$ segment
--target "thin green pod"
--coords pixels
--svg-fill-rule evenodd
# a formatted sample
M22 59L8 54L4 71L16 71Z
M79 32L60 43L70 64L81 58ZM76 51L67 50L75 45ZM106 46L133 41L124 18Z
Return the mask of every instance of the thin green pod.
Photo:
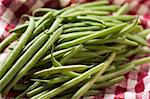
M127 38L137 42L141 44L141 45L148 46L148 43L145 41L147 40L145 40L141 37L137 35L127 34L126 36Z
M19 33L24 33L24 32L28 26L28 24L26 23L24 24L22 24L17 26L13 29L8 32L13 33L11 32Z
M51 68L42 70L37 72L35 72L33 76L36 77L48 75L56 74L57 73L61 73L69 71L79 71L77 72L83 71L90 68L90 66L82 65L67 65L69 66L55 67Z
M58 58L62 56L67 52L73 49L73 47L72 47L65 49L54 52L53 51L53 55L56 57L54 58ZM50 54L45 57L34 66L39 66L44 64L50 62L51 60L52 55Z
M14 63L17 58L18 58L19 54L22 50L25 45L31 36L32 34L33 29L34 31L34 19L32 18L30 18L30 24L25 32L21 37L15 48L13 50L9 55L5 61L4 61L0 67L0 73L1 71L0 76L0 80L12 65L12 63ZM3 88L1 88L0 91L1 92Z
M101 70L97 71L99 72L95 74L91 79L92 80L90 80L79 89L71 98L72 99L79 99L82 95L83 97L83 93L84 95L93 85L102 74L103 74L113 61L116 56L116 53L112 53L104 63L104 65L103 65Z
M33 39L35 37L44 30L48 28L51 24L53 19L51 18L49 18L45 20L34 30L32 35L30 39Z
M124 76L119 76L121 77L117 77L107 81L99 83L94 84L91 88L92 89L98 89L110 86L120 82L124 80L125 79Z
M86 27L77 27L66 29L62 32L65 33L69 33L74 32L87 31L91 31L104 29L100 26L88 26Z
M35 9L32 13L33 17L34 16L41 14L39 15L43 14L41 15L48 13L46 12L55 13L59 11L57 9L45 8L37 8L39 9Z
M26 93L32 90L41 85L41 83L40 82L36 82L34 83L27 89L22 93L15 98L18 99L19 99L25 96Z
M6 86L3 92L5 93L3 94L7 93L8 93L8 92L21 78L35 65L44 54L45 53L51 48L52 44L56 43L55 42L59 37L63 30L63 29L61 26L60 28L56 30L53 34L48 40L44 46L35 54L32 58L21 70L22 71L19 71L17 75L15 77L8 85L9 86Z
M127 3L126 3L122 6L121 7L116 13L113 14L117 16L122 15L127 13L130 8L130 5Z
M0 81L1 89L3 89L6 85L7 87L7 85L15 76L21 69L21 68L25 68L23 67L26 63L27 65L27 63L33 56L43 45L47 40L49 36L45 34L46 35L44 35L40 38L30 47L29 48L16 62L11 68L3 77Z
M119 6L117 5L101 5L103 6L99 6L87 7L81 7L78 9L85 9L86 8L88 10L101 11L115 12L119 9Z
M43 82L47 83L43 86L41 86L33 90L28 92L27 95L29 97L31 97L38 94L39 93L44 91L48 89L49 88L50 88L54 85L56 84L65 82L69 80L71 78L67 77L57 77L59 78L55 78L48 80L45 81L36 79L30 79L33 81Z
M56 46L55 50L56 48L56 50L70 47L74 45L80 44L92 39L100 37L102 37L106 36L110 34L116 33L122 30L126 25L126 23L122 23L124 24L120 24L116 26L106 29L102 30L92 34L79 38L68 42L63 43L57 46Z
M50 98L51 98L57 95L66 90L79 83L86 79L90 76L94 74L100 70L104 64L105 63L102 63L90 69L79 76L74 78L73 79L69 81L54 89L50 91L49 91L43 95L42 95L37 99Z
M75 32L66 34L62 34L60 37L60 40L58 42L60 43L72 40L85 36L93 33L95 31L85 31L81 32Z
M141 31L143 32L138 33L139 36L145 38L146 38L147 35L150 34L150 29L146 29L146 30Z
M88 10L84 11L85 10L81 11L77 11L73 13L69 14L63 17L65 17L65 18L69 17L73 17L85 15L94 15L103 16L111 14L110 13L106 11L96 11Z
M0 43L0 52L2 52L6 46L7 46L12 42L16 40L18 38L19 34L15 33L13 33L11 34Z

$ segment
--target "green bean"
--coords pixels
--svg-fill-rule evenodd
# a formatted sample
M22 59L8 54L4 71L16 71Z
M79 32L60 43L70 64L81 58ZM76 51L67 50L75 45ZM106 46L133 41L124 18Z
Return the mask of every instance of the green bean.
M73 13L66 15L65 18L68 17L74 17L82 15L94 15L103 16L101 15L105 16L103 15L109 15L110 13L106 11L97 11L87 10L83 11L85 10L81 11L77 11Z
M42 35L44 35L44 33L42 33L40 34L27 44L24 48L20 54L21 55L23 55L28 48L40 38L41 38Z
M115 13L114 14L114 15L118 15L117 16L125 14L127 11L128 13L128 11L130 7L131 6L127 3L126 3Z
M150 34L150 29L145 29L147 30L144 30L137 34L141 37L146 38L147 35Z
M122 23L124 24L120 24L116 26L106 29L102 30L92 34L79 38L65 43L63 43L57 46L56 47L57 51L59 49L67 48L74 45L80 44L87 41L95 38L102 37L106 36L110 34L116 33L122 30L122 27L123 29L126 25L126 23Z
M89 26L84 22L79 22L75 23L72 23L64 24L63 27L65 29L76 27Z
M117 23L108 22L104 22L104 25L107 27L111 27L117 25Z
M46 90L47 89L51 87L55 84L60 83L62 83L69 80L71 78L67 77L57 77L59 78L54 78L50 80L46 80L46 85L42 86L39 87L27 93L27 96L30 97L31 97L41 92ZM36 81L42 82L42 80L36 80L35 78L35 82ZM34 79L33 78L33 80L34 80Z
M116 77L121 76L133 69L135 66L134 64L130 64L130 65L125 67L121 69L118 69L114 70L114 72L106 74L102 76L97 79L96 83L100 83L106 81L107 81Z
M137 35L127 34L126 36L127 38L137 42L145 46L148 46L148 43L145 41L147 40L145 40L141 37Z
M53 19L51 18L44 20L33 32L33 33L30 39L32 39L36 36L44 30L42 29L47 29L51 24Z
M119 47L111 46L83 46L87 49L92 50L110 50L114 52L118 52L121 51L122 47L120 46L121 47L117 46Z
M62 32L65 33L76 32L85 31L91 31L104 29L102 27L98 26L88 26L86 27L77 27L66 29Z
M17 33L21 33L25 32L25 31L28 26L28 24L26 23L24 24L22 24L17 26L13 29L9 31L10 33L14 32Z
M11 68L3 77L0 81L1 88L4 88L14 77L21 69L22 67L23 69L23 67L32 57L43 45L46 41L47 41L48 37L46 34L44 35L40 38L22 55Z
M85 93L90 89L100 76L103 74L113 61L116 56L116 53L112 53L104 63L104 65L103 65L101 70L97 71L99 72L97 73L92 77L90 81L89 81L78 90L71 98L72 99L78 99Z
M145 48L139 47L138 52L136 53L142 54L140 53L145 54L149 54L150 52L149 48Z
M85 97L89 96L93 96L97 95L101 93L101 91L97 90L90 90L86 92L83 96ZM73 96L73 93L69 93L67 94L60 97L62 98L54 98L57 99L65 99L68 98L66 99L70 98L68 99L72 98L70 97Z
M73 47L71 47L66 49L65 49L54 52L53 55L58 58L65 54L67 52L73 49ZM45 64L43 63L47 63L50 62L51 56L51 54L50 54L45 57L34 66L39 66Z
M69 66L55 67L51 68L42 70L34 73L34 77L45 76L46 75L50 75L58 73L61 73L69 71L83 71L91 67L84 65L67 65Z
M137 42L129 40L130 39L122 38L119 37L115 39L114 38L102 39L96 39L90 40L84 43L87 45L98 45L108 43L113 43L124 44L132 46L138 46L139 44Z
M137 26L130 32L131 34L138 33L143 31L143 27L139 25L135 25Z
M77 73L72 71L68 71L66 72L62 72L63 74L72 78L77 77L79 75L81 75ZM52 56L52 62L53 66L58 67L62 67L61 63L60 63L53 57L53 53ZM70 55L69 54L69 56L70 56ZM68 57L68 56L67 55L67 57Z
M98 1L87 3L81 4L77 6L81 7L89 7L98 6L105 5L109 4L109 1L105 0L103 1Z
M73 58L85 58L86 55L86 58L93 57L98 57L100 55L95 51L96 52L92 52L88 51L90 52L82 52L78 53L78 55L77 56L73 56Z
M107 87L113 85L122 81L125 79L124 76L121 76L114 78L105 82L97 83L92 86L91 89L97 89Z
M21 37L15 48L13 50L9 55L5 61L4 61L0 67L0 73L1 71L0 76L0 80L12 65L12 63L14 63L17 58L18 58L19 54L22 50L24 46L25 45L32 34L32 32L34 28L34 19L32 18L30 18L30 24L27 29L26 31ZM0 93L3 88L1 84L0 85L1 86Z
M61 64L65 64L66 61L73 56L79 52L83 47L83 45L76 45L78 46L74 47L75 48L71 50L68 54L69 55L64 56L61 60L60 62Z
M53 12L58 12L58 10L57 9L45 8L37 8L39 9L35 9L32 14L34 16L39 13L42 14L40 13L44 14L48 12L55 13Z
M42 95L37 99L50 98L51 98L57 95L71 87L81 82L86 79L90 76L96 73L97 72L103 67L104 63L102 63L88 70L79 76L75 78L73 78L73 79L69 81L54 89L50 91L49 91L43 95Z
M88 16L77 16L76 18L79 20L83 20L86 21L84 20L88 21L92 21L96 22L104 24L102 23L104 23L102 19L101 21L100 19Z
M35 27L35 28L39 26L43 21L51 17L53 15L51 14L53 13L49 12L47 13L40 18L41 19L37 21Z
M122 15L118 16L105 16L100 18L113 18L117 20L124 21L130 21L136 18L135 16L127 15Z
M100 26L104 28L105 28L104 24L96 22L89 21L85 21L86 24L94 26Z
M6 86L5 90L4 88L4 93L7 93L20 79L34 66L44 54L45 53L51 48L52 44L54 44L54 43L59 37L63 30L63 29L61 26L60 28L56 30L53 34L48 40L44 46L35 54L32 58L21 70L20 72L19 70L19 72L15 77L8 85L9 86Z
M36 99L45 94L49 91L48 90L41 92L41 93L36 95L31 98L32 99Z
M86 16L78 16L77 19L84 19L85 21L86 17L88 19L94 18L93 19L102 21L104 25L106 23L104 22L109 22L119 24L124 23L122 21L115 19L111 17L98 16L94 15L90 15Z
M93 33L95 31L84 31L82 32L75 32L66 34L62 34L60 37L60 40L57 42L61 42L60 43L68 41L79 38Z
M24 97L26 93L34 89L40 85L42 83L38 82L36 82L32 85L22 93L15 98L18 99L19 99L23 97L23 95Z
M87 10L102 11L114 12L119 9L119 6L117 5L103 5L101 6L97 6L93 7L95 6L91 7L86 7ZM80 7L82 8L78 8L81 9L85 9L85 7Z
M13 33L11 34L5 39L0 43L0 52L2 52L6 46L7 46L12 42L16 40L18 38L19 34Z
M30 85L31 84L16 84L13 88L13 90L22 91L22 90L26 90Z

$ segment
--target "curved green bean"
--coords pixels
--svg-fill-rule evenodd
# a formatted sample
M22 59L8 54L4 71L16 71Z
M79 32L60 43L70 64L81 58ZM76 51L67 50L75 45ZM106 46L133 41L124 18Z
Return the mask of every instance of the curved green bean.
M27 42L32 34L32 32L34 29L34 19L32 18L30 18L30 24L27 29L26 31L21 37L15 48L13 50L9 55L6 60L2 63L2 66L0 66L0 80L8 70L9 69L11 69L9 68L13 65L11 64L14 63L18 57L20 52L21 52L24 46ZM1 87L0 92L1 92L3 88L1 84L0 85Z

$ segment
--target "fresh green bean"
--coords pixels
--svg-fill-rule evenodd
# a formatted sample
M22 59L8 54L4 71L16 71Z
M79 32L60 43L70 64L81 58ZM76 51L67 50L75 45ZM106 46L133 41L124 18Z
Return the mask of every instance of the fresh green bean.
M71 47L66 49L65 49L54 52L53 55L58 58L65 54L67 52L73 49L73 47ZM44 64L50 62L51 56L51 54L50 54L45 57L34 66L39 66Z
M127 38L137 42L143 45L148 46L148 43L145 41L147 40L145 40L141 37L137 35L127 34L126 36Z
M67 77L57 77L59 78L55 78L48 80L46 80L46 85L42 86L39 87L27 93L27 96L30 97L31 97L41 92L46 90L47 89L51 87L55 84L60 83L62 83L69 80L71 78ZM32 80L35 81L42 82L42 80L40 80L36 79L38 80L34 79Z
M109 1L105 0L100 0L102 1L98 1L87 3L81 4L77 6L81 7L89 7L98 6L105 5L109 4Z
M87 92L93 85L102 74L103 74L113 61L116 56L116 53L112 53L104 63L104 65L103 65L101 70L97 71L99 72L95 74L91 79L91 80L81 87L71 98L72 99L79 99L82 95L83 97L83 94Z
M114 52L118 52L121 51L122 47L120 46L121 47L117 46L118 47L112 46L83 46L87 49L92 50L110 50Z
M49 12L47 13L40 18L41 19L37 21L35 27L35 28L39 26L43 21L51 17L53 15L51 14L53 13Z
M38 9L36 9L33 11L33 13L32 13L33 16L36 16L38 14L38 15L40 14L41 15L41 14L44 14L48 12L55 13L55 12L58 12L58 10L57 9L51 9L51 8L38 8ZM39 14L38 13L39 13Z
M119 24L124 23L122 21L115 19L111 17L98 16L94 15L89 15L85 16L78 16L77 19L86 20L84 19L88 20L86 19L90 20L92 18L96 19L94 20L99 20L103 22L104 25L106 23L104 22L109 22Z
M77 73L72 71L68 71L66 72L62 72L63 74L72 78L79 76L80 74ZM52 62L53 66L58 67L62 67L61 63L56 60L53 55L52 53Z
M42 33L40 34L27 44L22 51L20 55L23 55L28 48L40 38L41 38L42 35L44 35L44 33Z
M67 48L74 45L80 44L87 41L95 38L102 37L106 36L110 34L116 33L122 30L122 27L123 29L126 25L126 23L122 23L124 24L120 24L116 26L106 29L102 30L92 34L79 38L65 43L63 43L57 46L56 47L57 51L59 49Z
M86 7L87 10L102 11L115 12L116 11L120 8L119 7L118 5L103 5L101 6L97 6L93 7L95 6L91 7ZM78 9L85 9L85 7L81 7Z
M31 98L32 99L36 99L45 94L49 91L48 90L41 92L41 93L36 95Z
M90 66L82 65L69 65L69 66L55 67L47 69L42 70L35 73L34 72L34 77L37 77L46 75L50 75L58 73L61 73L69 71L83 71L89 68L90 68Z
M27 89L22 93L15 98L18 99L19 99L25 96L26 93L34 89L40 85L41 83L40 82L36 82L33 84Z
M130 10L130 5L127 3L126 3L115 13L114 14L114 15L118 15L117 16L125 14L127 11L128 13L129 8Z
M30 39L32 39L36 36L44 30L42 29L47 29L51 24L53 19L51 18L44 20L33 32L33 33Z
M40 96L38 99L49 98L51 98L57 95L71 87L77 84L86 79L90 76L96 73L103 67L104 63L102 63L90 69L79 76L75 78L73 78L73 79L69 81L54 89L50 91L45 94Z
M121 77L117 77L112 79L105 82L97 83L92 86L91 89L97 89L107 87L113 85L122 81L125 79L124 76L119 76Z
M146 30L141 31L143 32L138 33L139 36L145 38L146 38L147 35L150 34L150 29L146 29Z
M32 57L43 45L48 39L49 36L45 34L46 35L44 35L40 38L22 55L11 68L3 77L0 81L1 88L3 89L15 76L21 69L22 67L23 69L23 67Z
M65 18L68 17L74 17L82 15L96 15L100 16L109 15L110 13L106 11L97 11L87 10L83 11L85 10L81 11L77 11L73 13L66 15Z
M30 25L28 27L26 31L21 37L15 48L13 50L9 55L5 61L4 61L0 67L0 80L8 70L8 68L9 70L12 65L12 63L14 63L17 58L18 58L19 54L22 50L24 46L25 45L32 34L32 32L34 29L34 19L32 18L30 18ZM3 88L1 84L0 85L1 87L0 92L1 92Z
M100 26L88 26L86 27L77 27L66 29L62 32L65 33L76 32L85 31L91 31L104 29Z
M54 43L59 37L63 30L63 29L61 26L60 28L56 30L53 34L48 40L44 46L35 54L32 58L22 69L8 85L9 86L6 86L5 90L4 88L4 93L8 93L8 92L21 78L35 65L44 54L45 53L51 48L52 44L54 44Z
M63 27L65 29L76 27L89 26L84 22L79 22L75 23L72 23L64 24Z
M16 84L13 88L13 90L22 91L22 90L26 90L30 85L31 84Z
M10 34L6 39L4 39L0 44L0 52L2 52L6 46L7 46L12 42L16 40L18 38L19 34L15 33Z
M28 26L28 24L26 23L24 24L22 24L17 26L13 29L8 32L13 33L11 32L19 33L24 33L26 29Z
M75 48L71 50L67 55L63 57L60 61L61 64L66 64L64 63L68 61L67 60L79 52L83 47L83 45L76 45L78 46L74 47Z
M68 41L79 38L93 33L95 31L84 31L82 32L75 32L66 34L62 34L60 37L60 40L57 42L61 42L60 43Z
M100 23L104 24L102 23L104 23L102 19L101 21L100 19L88 16L78 16L76 17L79 21L80 20L92 21Z

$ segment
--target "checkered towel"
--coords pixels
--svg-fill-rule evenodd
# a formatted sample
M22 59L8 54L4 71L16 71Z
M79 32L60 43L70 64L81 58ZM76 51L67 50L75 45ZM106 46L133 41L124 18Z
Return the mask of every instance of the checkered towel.
M95 0L0 0L0 42L6 37L9 35L8 29L9 30L13 28L17 25L22 14L28 13L29 14L35 9L41 7L45 7L58 8L67 6L72 4L73 3L81 2L81 3L93 1ZM134 70L133 70L126 74L125 75L126 80L118 84L103 89L99 89L103 92L96 96L90 97L93 99L150 99L150 63L148 64L146 64L139 66ZM140 15L142 20L142 24L144 28L150 28L150 0L127 0L125 1L128 2L132 5L132 8L129 14L136 15ZM2 53L0 55L0 62L1 62L5 59L8 54L8 50L7 49ZM110 2L116 3L118 4L122 4L125 0L110 0ZM9 94L9 96L13 96L15 94L13 93L14 94ZM133 58L138 58L142 56L137 56ZM144 55L146 56L150 56L150 55Z

